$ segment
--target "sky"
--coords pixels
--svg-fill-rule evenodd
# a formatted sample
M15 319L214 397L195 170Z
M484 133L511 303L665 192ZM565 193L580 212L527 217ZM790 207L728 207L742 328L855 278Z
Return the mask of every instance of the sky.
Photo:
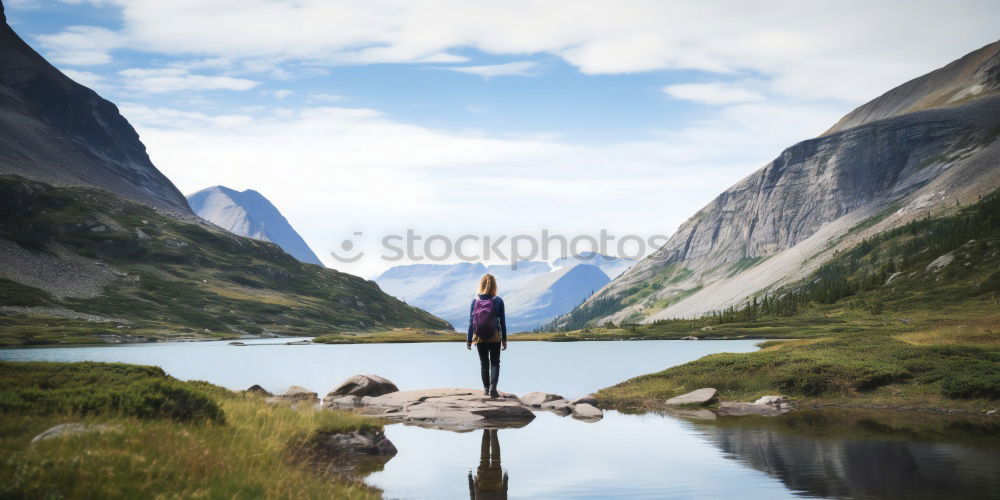
M435 240L429 254L447 263L460 259L442 241L465 235L477 236L466 256L498 263L480 252L482 237L552 234L596 237L603 229L619 240L633 234L645 243L607 250L632 256L647 253L707 202L799 141L819 135L850 110L892 88L1000 38L1000 1L846 1L832 2L596 1L170 0L6 0L6 16L17 33L64 73L115 103L139 133L153 161L186 195L213 185L257 190L274 203L328 266L370 278L396 263L431 262L419 241L403 260L387 261L383 238L407 232Z

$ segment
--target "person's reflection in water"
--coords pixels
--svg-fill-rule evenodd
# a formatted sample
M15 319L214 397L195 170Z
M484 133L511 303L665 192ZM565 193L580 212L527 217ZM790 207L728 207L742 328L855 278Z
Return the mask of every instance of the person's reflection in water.
M475 475L470 471L468 475L468 480L471 499L507 499L508 476L501 466L501 458L497 429L484 429L482 436L480 458L479 465Z

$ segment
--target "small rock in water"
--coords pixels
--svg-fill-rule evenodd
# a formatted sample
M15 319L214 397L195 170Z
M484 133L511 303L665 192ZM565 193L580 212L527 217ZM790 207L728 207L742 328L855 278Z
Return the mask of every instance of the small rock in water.
M710 403L716 399L717 390L713 388L703 388L669 399L664 403L669 406L690 405L702 405Z
M779 405L774 405L736 402L721 402L717 410L718 416L743 416L748 415L771 416L779 416L790 410L783 408Z
M536 407L540 407L545 403L553 401L566 399L561 396L555 394L540 392L531 392L520 397L521 402L527 406Z
M564 399L549 401L540 405L540 409L551 411L561 415L567 415L573 412L574 406L568 401Z
M581 397L570 401L570 403L574 405L585 404L596 405L597 401L597 396L593 394L589 394Z
M663 410L664 414L685 419L700 420L716 420L717 416L715 413L708 409L702 408L688 408L668 407Z
M574 405L573 412L573 417L582 420L597 420L602 418L603 414L602 410L590 404L584 403Z
M397 452L395 445L385 436L383 431L357 431L344 433L321 434L314 437L292 456L311 465L316 471L336 476L363 474L380 470Z
M398 387L391 381L383 377L376 375L356 375L349 378L331 391L325 398L331 400L341 396L375 397L399 391Z
M755 401L754 404L763 405L773 405L777 406L782 404L786 402L786 398L782 396L770 395L772 396L764 396Z
M31 443L69 436L76 435L99 432L118 431L121 427L101 424L90 425L79 423L66 423L54 426L39 434L32 439Z

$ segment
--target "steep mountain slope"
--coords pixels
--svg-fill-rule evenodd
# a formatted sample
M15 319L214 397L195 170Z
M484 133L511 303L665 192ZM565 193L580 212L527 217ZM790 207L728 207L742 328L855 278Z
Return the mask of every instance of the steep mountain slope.
M939 69L900 85L879 97L859 107L845 116L822 135L829 135L853 127L871 122L916 111L959 104L980 98L1000 94L1000 43L993 43L971 53Z
M168 179L153 166L136 132L119 113L117 107L91 90L74 82L51 65L16 35L7 23L0 3L0 152L0 174L11 174L60 186L86 186L97 187L123 197L183 215L191 213L183 196Z
M0 176L0 332L0 341L18 343L123 341L198 335L228 336L253 335L314 335L342 331L404 327L449 328L447 323L383 293L374 283L355 276L299 262L273 243L237 236L210 225L188 222L93 188L57 188L21 178Z
M866 123L796 144L760 170L730 188L684 223L664 246L611 283L557 323L563 328L610 321L648 321L676 317L691 317L739 304L749 297L804 277L832 256L874 234L927 215L943 213L973 202L1000 186L1000 140L1000 97L985 91L960 98L954 106L937 107L878 120L879 111L857 112L853 120ZM937 72L910 82L875 100L882 104L863 109L905 110L904 102L938 102L922 97L940 94L928 89L943 73ZM946 88L965 88L956 80L965 73L975 82L992 81L1000 67L995 43L975 53L987 66L966 65L976 70L952 72L959 75L946 80ZM913 100L905 97L900 89L910 89L917 94Z
M539 275L527 283L504 295L506 309L509 311L507 320L509 332L535 329L570 310L592 294L610 282L610 278L597 266L586 264L578 264L555 269L551 272Z
M249 190L239 192L223 186L213 186L190 195L186 198L192 210L199 216L235 234L274 243L302 262L319 265L324 265L306 243L274 205L257 191Z

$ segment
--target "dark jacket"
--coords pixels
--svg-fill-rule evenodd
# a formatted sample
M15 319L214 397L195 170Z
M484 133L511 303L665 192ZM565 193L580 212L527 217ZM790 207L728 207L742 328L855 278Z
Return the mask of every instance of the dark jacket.
M505 319L504 301L498 296L494 296L494 311L496 314L497 328L501 335L501 340L506 343L507 337L507 331ZM471 343L473 338L473 324L472 317L476 301L474 298L470 303L469 322L467 337L467 343ZM491 296L484 294L478 296L479 299L487 299Z

